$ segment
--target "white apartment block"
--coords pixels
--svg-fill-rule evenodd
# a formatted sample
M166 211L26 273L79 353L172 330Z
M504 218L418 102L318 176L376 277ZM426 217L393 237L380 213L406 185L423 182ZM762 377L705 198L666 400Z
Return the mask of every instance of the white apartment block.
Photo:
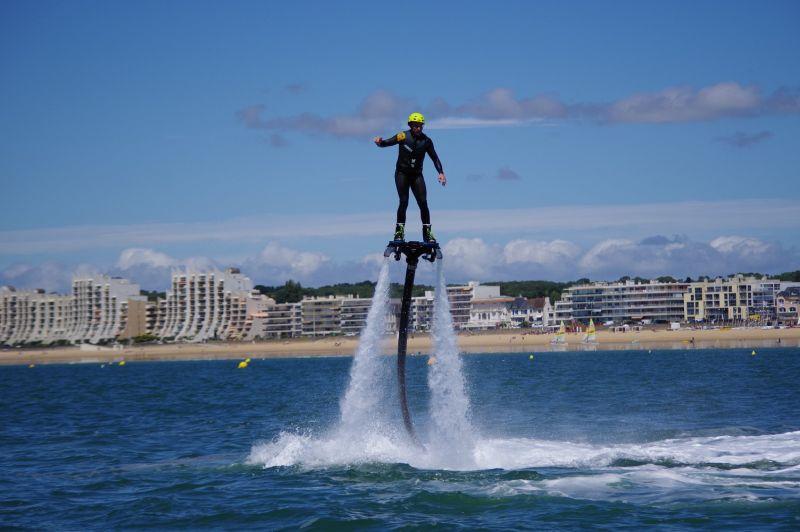
M301 303L284 303L278 304L274 303L253 315L253 323L247 339L270 339L293 338L301 336L302 330L302 324Z
M596 322L600 322L612 320L618 323L647 320L654 322L682 321L684 316L684 294L688 288L688 283L650 281L646 283L639 283L630 280L622 282L600 282L569 287L562 293L561 300L555 304L555 322L575 320L587 324L591 318Z
M18 291L12 287L0 287L0 344L14 345L19 343L38 342L48 344L66 337L69 308L71 301L71 296L47 293L42 289Z
M115 340L125 327L126 321L128 300L139 298L139 286L121 278L100 275L91 277L73 279L72 293L68 295L49 294L41 290L17 291L11 287L4 287L0 293L0 342L9 344L39 342L46 344L63 340L76 343L97 343Z
M372 298L355 298L351 297L343 299L340 311L340 324L341 332L347 336L354 336L359 335L361 331L366 325L368 315L372 302Z
M252 281L236 268L228 268L223 272L217 271L197 273L175 273L172 277L171 289L167 293L165 301L158 306L160 310L158 335L167 339L190 341L203 341L211 339L228 340L242 339L247 337L252 321L248 321L248 312L255 314L261 310L261 305L266 305L268 298L252 291Z
M351 295L341 296L330 295L322 296L304 297L300 303L301 323L301 335L313 337L343 334L353 336L358 335L365 326L369 310L372 303L372 298L356 298Z
M67 339L73 342L86 342L95 344L100 342L114 340L125 327L127 304L128 298L138 298L140 292L139 285L131 283L126 279L104 275L73 279L71 311L68 319L69 327L67 333Z
M783 283L775 279L761 279L737 275L725 279L721 278L691 283L684 297L685 321L755 321L768 322L777 318L777 293L800 283Z
M305 296L301 301L302 330L301 335L312 337L336 335L341 333L341 316L342 298L331 295L329 296Z
M510 322L510 318L506 319L508 312L505 307L514 299L501 296L499 286L483 285L476 281L470 281L467 285L459 286L447 286L447 293L454 325L456 329L482 328L494 328L501 322ZM433 291L426 291L424 296L412 298L409 323L409 329L416 331L429 331L432 325L435 294Z
M409 330L421 332L431 330L433 324L434 306L435 295L433 291L425 291L424 295L412 298L409 311ZM398 299L398 316L401 310L402 301Z

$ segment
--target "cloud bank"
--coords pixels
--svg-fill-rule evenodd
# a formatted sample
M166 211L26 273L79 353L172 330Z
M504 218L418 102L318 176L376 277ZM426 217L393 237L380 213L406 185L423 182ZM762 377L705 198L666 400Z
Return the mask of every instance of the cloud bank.
M309 112L288 116L277 114L269 116L264 104L255 104L237 111L237 118L248 128L272 131L293 131L313 135L326 135L341 139L362 139L367 136L383 134L403 125L410 109L420 110L427 115L430 129L446 129L488 127L505 127L547 122L552 123L565 120L585 120L602 124L637 123L655 124L705 122L723 119L775 115L788 115L800 113L800 87L782 87L767 95L757 85L744 85L734 81L727 81L703 87L673 86L650 92L638 92L610 102L566 102L551 94L544 93L518 97L510 88L496 87L462 104L452 104L439 97L426 105L381 89L366 97L354 111L348 114L326 116Z
M680 202L627 205L571 205L522 209L438 210L436 224L437 234L452 233L480 235L526 232L541 235L560 235L591 232L595 235L628 234L695 233L698 227L717 234L745 233L755 230L800 230L800 200L759 200L748 200ZM150 248L166 246L171 244L233 242L256 244L284 239L311 238L352 238L384 235L387 224L387 213L376 212L341 215L272 215L207 222L121 225L117 226L88 226L0 231L0 256L18 257L32 254L72 252L89 249Z
M585 277L595 280L616 279L624 275L652 278L664 275L679 277L705 275L723 275L745 271L772 273L796 269L800 263L800 253L777 242L769 242L747 236L723 235L706 242L693 241L684 236L655 235L644 239L611 238L600 240L587 247L562 239L546 240L515 239L503 244L491 244L480 238L455 238L443 244L448 282L541 279L564 281ZM370 254L354 261L336 261L318 251L293 249L277 242L270 242L256 255L231 264L208 257L175 258L155 249L133 248L124 250L111 268L83 265L76 268L50 262L37 266L17 265L0 272L0 283L25 288L41 287L50 290L67 291L73 274L101 272L122 276L140 284L145 289L167 289L174 271L205 271L237 266L257 284L279 285L290 279L309 286L374 279L383 261L382 254ZM421 268L420 282L431 283L433 273ZM396 268L395 274L401 274L401 268Z

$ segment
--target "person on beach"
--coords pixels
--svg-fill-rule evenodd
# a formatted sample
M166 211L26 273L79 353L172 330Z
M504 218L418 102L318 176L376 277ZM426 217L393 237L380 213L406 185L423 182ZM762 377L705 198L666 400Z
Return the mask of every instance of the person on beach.
M415 112L408 116L408 125L410 129L399 133L389 139L385 140L378 136L373 139L374 143L379 147L386 147L398 145L398 155L395 174L395 182L399 198L394 236L393 241L404 241L404 229L409 198L409 189L412 191L419 207L423 226L423 241L429 243L436 242L431 227L430 213L427 203L427 190L422 172L424 158L426 153L431 159L438 173L438 180L444 187L447 181L441 163L435 150L432 140L422 132L426 120L421 113Z

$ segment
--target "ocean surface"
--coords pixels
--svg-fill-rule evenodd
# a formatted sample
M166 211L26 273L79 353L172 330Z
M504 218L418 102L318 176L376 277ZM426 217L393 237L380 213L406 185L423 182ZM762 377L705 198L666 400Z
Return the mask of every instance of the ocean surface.
M246 369L237 369L237 361L179 362L0 367L0 527L67 529L151 528L164 529L256 529L519 528L629 527L779 529L800 529L800 349L747 350L610 351L461 356L469 425L456 439L439 438L432 428L449 417L433 402L448 402L432 383L427 356L414 356L408 362L409 401L420 444L406 436L399 413L391 356L379 359L382 373L371 386L380 390L381 421L364 418L344 426L341 406L350 382L352 358L253 360Z

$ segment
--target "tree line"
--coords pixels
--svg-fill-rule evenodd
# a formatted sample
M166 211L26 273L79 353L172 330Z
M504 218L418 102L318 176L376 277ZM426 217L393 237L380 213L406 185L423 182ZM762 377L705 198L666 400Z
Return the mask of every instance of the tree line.
M283 285L273 286L259 284L254 287L258 292L272 298L278 303L292 303L301 301L304 296L343 296L350 295L360 298L370 298L374 296L376 283L368 280L356 283L339 283L315 288L302 286L299 282L288 280ZM527 298L549 297L551 301L559 300L563 291L572 286L591 283L590 279L582 278L574 281L560 282L542 280L520 281L491 281L482 284L491 285L499 285L501 295L512 297L521 296ZM771 276L781 281L800 282L800 270ZM412 294L415 298L424 295L425 291L432 291L434 287L427 285L415 285ZM390 297L397 298L402 297L403 285L393 282L390 287ZM649 282L648 278L624 276L616 280L621 283L630 280L636 282ZM142 294L153 300L157 297L164 297L164 292L142 291ZM687 276L682 282L706 281L715 279L709 276L699 276L694 280ZM660 282L680 282L672 276L662 276L655 279ZM747 277L765 278L770 276L752 272L739 273Z

